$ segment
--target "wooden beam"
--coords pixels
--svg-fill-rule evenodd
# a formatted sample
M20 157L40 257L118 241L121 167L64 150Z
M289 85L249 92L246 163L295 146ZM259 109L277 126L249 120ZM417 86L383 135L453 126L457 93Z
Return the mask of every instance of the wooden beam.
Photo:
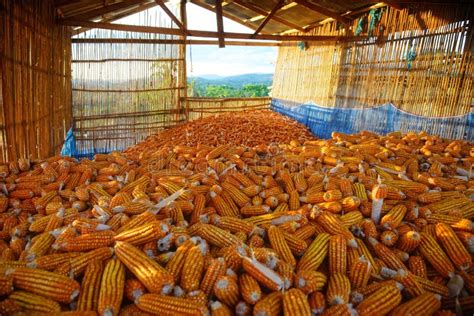
M105 6L101 8L89 11L79 14L70 16L66 16L66 18L72 18L80 20L90 20L104 15L115 11L119 11L127 8L128 7L139 4L145 2L142 0L127 0L122 2L110 5Z
M161 8L181 30L184 33L186 33L186 29L185 28L181 22L171 11L162 0L155 0L155 1Z
M216 5L215 12L216 10L217 27L218 39L219 45L218 43L219 48L224 48L225 46L224 33L223 17L222 4L222 0L216 0Z
M255 30L257 28L252 24L235 17L233 15L227 14L224 10L223 12L223 16L233 21ZM191 3L195 5L203 8L210 11L214 12L214 8L213 6L203 2L202 4L201 2L194 0L190 0Z
M347 18L342 16L339 14L327 9L321 5L315 4L306 0L292 0L295 2L310 9L311 10L319 13L332 18L346 25L350 24L351 20Z
M178 29L158 27L140 26L114 23L106 23L86 21L78 21L70 19L60 21L60 24L70 26L76 26L124 31L133 32L166 34L171 35L183 35L183 33ZM351 40L358 40L365 38L361 36L357 37L349 36L333 36L311 35L280 35L258 34L256 35L244 33L223 32L224 38L233 39L253 39L262 40L285 41L328 41ZM188 30L188 36L218 38L219 36L218 32L195 30Z
M271 20L274 15L282 6L285 2L285 0L279 0L277 4L273 7L271 11L262 22L257 29L253 35L255 36L256 35L260 33L268 22Z
M123 38L71 38L72 43L107 43L122 44L126 43L143 44L178 44L201 45L218 45L218 40L184 40L178 39L174 40L162 39L145 39ZM231 46L282 46L281 42L254 41L230 41L226 41L226 45Z
M261 15L266 15L269 13L264 10L260 8L249 3L244 2L241 0L234 0L231 2L241 7L249 10ZM297 30L301 32L305 32L304 28L289 21L281 18L277 16L273 16L273 20L284 25L292 28Z

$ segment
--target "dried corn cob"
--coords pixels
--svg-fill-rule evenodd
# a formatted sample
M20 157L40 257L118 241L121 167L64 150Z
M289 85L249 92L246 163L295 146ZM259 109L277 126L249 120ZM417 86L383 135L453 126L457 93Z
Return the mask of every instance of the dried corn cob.
M110 259L106 264L102 274L97 308L98 312L103 315L115 315L119 312L123 296L125 279L125 266L117 259Z

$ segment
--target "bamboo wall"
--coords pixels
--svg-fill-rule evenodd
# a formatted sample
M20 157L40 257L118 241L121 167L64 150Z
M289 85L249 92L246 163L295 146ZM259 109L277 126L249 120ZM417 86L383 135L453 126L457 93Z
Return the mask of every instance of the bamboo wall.
M271 98L269 97L236 98L207 98L189 97L186 101L186 112L189 120L193 120L215 115L220 113L242 111L266 109L270 107Z
M308 44L306 51L294 46L280 46L274 79L272 96L278 99L301 103L312 102L324 107L353 108L366 108L391 103L401 110L417 115L442 117L468 114L474 101L474 81L472 7L451 5L432 7L418 7L413 10L407 9L403 10L385 9L382 18L373 31L374 36L366 40L351 42ZM344 35L343 31L333 22L319 26L311 32L316 35ZM410 49L418 54L409 69L407 62L407 53ZM358 19L352 25L352 30L356 29ZM367 23L362 35L367 36Z
M122 150L143 140L148 136L162 129L185 121L184 109L180 104L186 93L184 45L175 44L104 43L72 43L72 77L74 132L78 155L89 155L96 152L109 152L113 150ZM79 35L79 38L126 38L149 39L177 39L177 36L103 30L93 30ZM171 27L171 20L163 13L157 10L150 10L141 13L134 18L135 23L141 25Z
M1 82L0 97L0 160L7 161L20 157L43 158L59 153L64 139L65 134L71 123L71 81L70 58L70 35L68 29L55 24L55 13L53 7L53 0L0 0L0 78Z

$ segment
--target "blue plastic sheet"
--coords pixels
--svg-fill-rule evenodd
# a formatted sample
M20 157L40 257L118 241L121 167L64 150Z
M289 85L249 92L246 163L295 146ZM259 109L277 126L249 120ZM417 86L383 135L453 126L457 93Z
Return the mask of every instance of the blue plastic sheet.
M310 129L313 134L321 138L330 138L333 131L352 134L364 130L375 132L379 134L384 134L395 131L401 131L406 132L413 131L418 132L423 130L430 134L437 135L445 138L456 139L474 140L474 113L470 113L465 115L448 117L428 117L420 116L405 112L397 108L391 103L375 107L361 109L345 108L327 108L318 106L312 103L300 104L290 101L278 99L272 99L271 109L292 118L305 125Z

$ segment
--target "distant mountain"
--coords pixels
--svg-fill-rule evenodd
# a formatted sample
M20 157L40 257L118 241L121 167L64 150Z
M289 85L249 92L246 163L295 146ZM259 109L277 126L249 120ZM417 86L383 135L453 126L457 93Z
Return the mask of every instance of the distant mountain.
M196 85L200 86L219 85L224 85L239 89L248 84L262 84L268 86L272 86L273 74L268 74L254 73L252 74L247 74L231 76L205 75L193 77L188 77L188 82L194 81Z

